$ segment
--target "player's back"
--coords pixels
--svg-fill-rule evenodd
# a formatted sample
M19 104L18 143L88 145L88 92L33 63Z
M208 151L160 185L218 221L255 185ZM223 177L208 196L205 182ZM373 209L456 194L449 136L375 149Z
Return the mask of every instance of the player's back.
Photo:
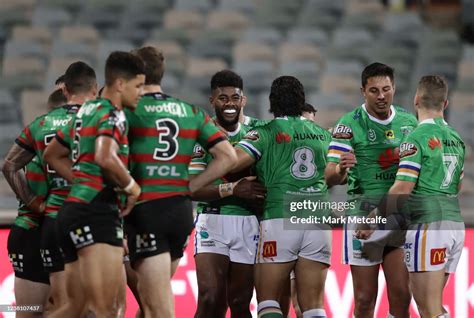
M202 140L205 135L201 132L207 128L210 123L210 118L200 109L185 102L161 93L150 93L143 96L134 111L127 111L127 117L130 127L129 135L130 147L130 172L135 179L142 188L142 193L139 199L139 203L151 200L180 195L189 195L188 166L192 157L194 147L197 141L206 148L212 147L215 138L212 133Z
M256 167L257 176L267 189L267 195L264 218L282 217L283 210L282 203L286 196L308 194L326 193L327 187L324 178L327 151L331 136L329 132L303 117L281 117L273 120L264 125L258 127L248 133L240 143L240 146L253 152L257 160Z

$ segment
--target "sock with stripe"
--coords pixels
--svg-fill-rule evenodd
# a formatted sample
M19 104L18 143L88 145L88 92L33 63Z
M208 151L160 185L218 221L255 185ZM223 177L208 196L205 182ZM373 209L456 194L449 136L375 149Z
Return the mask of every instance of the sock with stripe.
M314 308L316 309L311 309L304 312L303 313L303 318L326 318L326 313L324 309L320 308Z
M258 314L258 318L283 318L283 315L278 302L274 300L266 300L259 303L258 302L257 310Z
M395 316L390 313L388 313L387 316L387 318L397 318Z

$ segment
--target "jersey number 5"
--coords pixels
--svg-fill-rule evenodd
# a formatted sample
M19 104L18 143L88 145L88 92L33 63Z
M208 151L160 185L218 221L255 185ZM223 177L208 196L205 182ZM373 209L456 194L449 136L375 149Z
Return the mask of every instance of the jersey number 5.
M72 156L72 161L75 162L79 158L80 154L80 140L81 136L80 135L80 131L82 127L82 121L81 119L77 119L74 124L74 136L73 143Z
M317 172L316 165L314 162L314 155L313 150L307 147L301 147L296 149L293 155L293 162L290 168L291 174L294 178L304 180L309 179L315 176Z
M153 159L160 161L167 161L173 159L177 155L179 148L179 144L177 139L179 132L179 127L177 123L172 119L157 119L156 122L156 126L158 133L158 145L160 146L155 148L153 156Z

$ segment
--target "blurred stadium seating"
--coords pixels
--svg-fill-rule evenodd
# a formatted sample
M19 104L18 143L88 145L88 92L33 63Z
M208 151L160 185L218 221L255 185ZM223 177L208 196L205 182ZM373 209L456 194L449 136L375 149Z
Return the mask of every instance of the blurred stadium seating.
M146 44L156 45L164 51L167 65L163 85L166 92L194 103L207 109L208 82L215 71L229 67L240 73L244 80L245 90L248 95L247 114L268 119L268 94L271 81L278 75L287 74L297 76L305 86L308 101L320 109L317 115L321 124L329 127L345 112L360 104L362 100L359 92L360 74L365 65L376 60L395 66L397 91L394 101L410 110L417 81L422 74L435 73L445 75L451 87L449 122L459 130L468 145L468 158L465 169L466 176L462 199L467 211L474 211L474 158L472 151L474 140L474 44L462 40L460 33L471 39L474 28L474 0L424 1L424 3L446 3L457 8L457 24L440 28L426 20L427 13L413 8L387 8L378 0L133 0L1 0L0 7L0 158L4 157L13 140L23 126L45 110L46 99L56 79L72 61L81 59L95 66L101 83L106 56L113 50L127 50ZM0 175L0 209L14 209L16 203L4 179Z

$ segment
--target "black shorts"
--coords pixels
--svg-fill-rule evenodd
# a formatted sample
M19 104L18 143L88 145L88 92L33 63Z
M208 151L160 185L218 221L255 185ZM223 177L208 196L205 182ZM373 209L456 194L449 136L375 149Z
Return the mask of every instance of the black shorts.
M40 250L43 261L43 266L46 271L50 273L64 270L64 262L62 254L57 240L56 225L56 219L49 217L45 217L42 224L41 229L41 250Z
M122 247L123 243L123 231L121 221L118 214L118 210L112 205L104 203L93 203L86 204L71 202L65 202L59 212L57 222L57 227L58 241L62 250L65 263L70 263L77 260L77 250L96 243L105 243L114 246Z
M181 258L193 227L192 203L189 197L185 196L176 196L167 198L149 201L135 206L131 213L125 218L125 222L128 232L128 242L131 264L138 259L149 257L163 253L169 252L172 259Z
M9 235L7 246L9 258L14 270L16 277L39 283L49 284L49 274L44 270L40 251L40 240L41 232L40 228L35 228L27 230L21 227L14 225L12 225Z

